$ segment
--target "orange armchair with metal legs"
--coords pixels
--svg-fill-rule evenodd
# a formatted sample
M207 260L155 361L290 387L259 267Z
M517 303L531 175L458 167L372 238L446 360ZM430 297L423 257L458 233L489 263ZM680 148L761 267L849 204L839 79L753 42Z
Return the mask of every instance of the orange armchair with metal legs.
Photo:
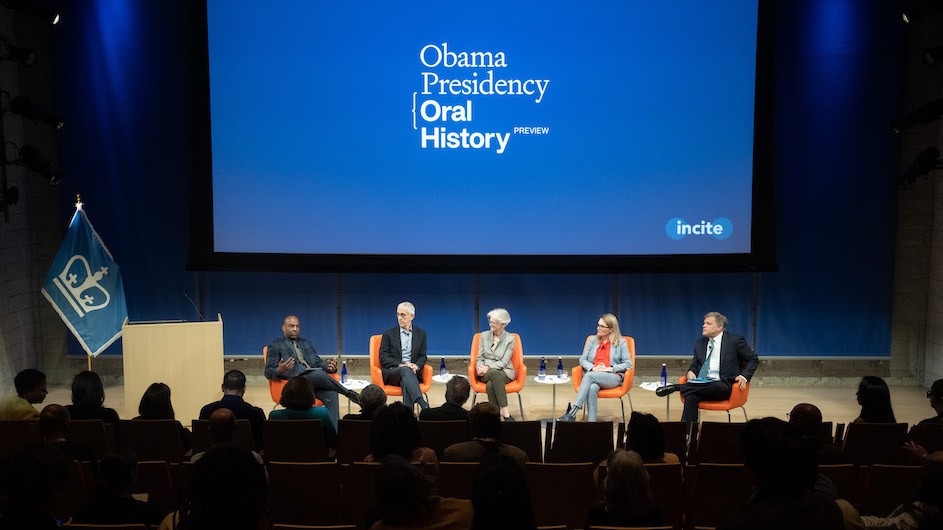
M739 389L739 384L735 381L732 387L730 396L727 400L719 401L701 401L697 409L701 410L724 411L728 414L728 424L731 420L730 410L737 408L741 408L744 416L744 421L748 420L745 405L747 401L751 383L747 382L743 390ZM687 376L682 376L678 378L679 384L684 384L687 380ZM682 405L684 402L684 398L679 391L679 395Z
M507 394L515 393L518 396L521 419L524 420L523 408L520 393L526 381L527 370L523 360L523 349L520 336L516 333L511 333L515 338L514 348L511 359L513 367L515 371L515 379L509 382L504 386ZM470 353L470 359L468 367L468 377L471 384L473 395L472 407L476 404L477 393L487 393L486 384L478 379L476 371L476 364L479 353L479 349L481 333L476 333L473 337Z
M402 397L402 387L384 384L382 373L382 369L379 358L379 352L382 335L373 335L370 337L369 350L369 356L371 376L372 383L381 387L387 396ZM433 367L427 362L423 368L421 379L419 381L420 390L425 397L427 404L429 400L428 393L432 385Z
M279 404L283 388L287 382L287 380L272 380L268 380L270 395L274 403L273 409ZM264 346L262 351L263 357L263 371L266 362L268 346ZM323 406L324 404L321 400L315 399L314 406ZM340 382L340 376L336 373L330 374L330 376Z
M624 405L623 396L628 396L630 405L630 411L634 410L632 403L630 392L634 381L634 376L636 364L636 350L634 338L629 336L622 337L626 341L631 363L631 368L625 372L621 386L608 389L601 389L598 393L598 398L618 398L620 402L623 424L626 420L624 410ZM584 370L579 364L572 369L571 374L572 383L574 391L578 392L584 374ZM586 338L583 350L584 351L589 342L594 337L591 335ZM586 410L584 406L584 415Z

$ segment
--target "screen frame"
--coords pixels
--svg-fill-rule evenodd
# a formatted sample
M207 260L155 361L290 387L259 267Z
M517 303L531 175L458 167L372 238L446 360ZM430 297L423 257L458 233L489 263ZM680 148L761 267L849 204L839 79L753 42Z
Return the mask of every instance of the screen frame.
M754 272L778 270L775 249L775 214L773 150L773 5L769 0L760 0L758 7L754 121L751 252L734 254L624 255L427 255L237 253L215 251L213 223L212 157L207 6L204 0L190 3L190 74L192 90L191 157L190 245L187 270L203 271L369 272L429 273L434 272L498 273L528 272L537 273L690 272Z

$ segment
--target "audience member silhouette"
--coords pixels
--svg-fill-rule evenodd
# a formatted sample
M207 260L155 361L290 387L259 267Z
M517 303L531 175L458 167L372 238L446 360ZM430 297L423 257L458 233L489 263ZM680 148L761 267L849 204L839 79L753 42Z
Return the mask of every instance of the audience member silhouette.
M32 444L10 455L4 463L0 476L4 477L3 486L7 501L0 516L0 530L44 530L59 529L59 520L54 512L58 499L62 494L62 490L69 463L68 457L57 448L46 444Z
M197 529L258 530L270 528L266 519L267 485L263 469L250 452L233 444L222 444L211 449L195 464L184 495L184 501L177 511L167 515L159 526L160 530L180 529L185 530Z
M443 461L476 462L495 457L499 455L508 457L522 465L527 461L527 453L518 447L500 442L502 427L500 411L499 407L489 402L482 402L473 407L468 417L468 424L472 440L456 443L449 446L443 451Z
M102 524L145 524L153 527L160 523L164 515L156 504L135 499L130 494L137 475L137 459L131 451L120 449L118 453L107 453L100 459L96 468L96 484L94 500L89 504L81 509L74 519L75 523Z
M69 439L69 432L70 420L69 413L65 407L55 404L50 404L43 408L40 414L38 424L40 433L45 443L57 447L68 457L73 460L92 462L97 461L94 451L86 445Z
M603 486L603 500L592 506L588 514L586 526L657 526L662 524L663 518L661 511L654 503L649 481L649 476L641 456L637 452L618 449L611 453L607 461L607 473Z
M0 400L0 420L34 420L38 418L39 412L33 405L43 402L48 393L46 383L46 376L43 372L33 369L25 369L18 373L14 378L15 393L4 395Z
M325 407L313 405L315 398L314 386L307 377L300 375L290 378L283 388L281 396L280 403L285 408L271 411L269 415L269 420L320 420L326 445L330 448L336 448L337 442L337 436L335 428L328 411Z
M930 424L936 424L943 423L943 379L937 379L932 385L930 389L927 393L927 397L929 400L930 407L936 412L936 416L922 420L918 423L919 425Z
M225 373L221 387L223 395L221 400L205 405L199 413L199 419L204 420L209 419L212 413L223 408L230 410L236 419L243 419L248 420L252 433L256 450L261 449L263 445L263 437L265 414L261 408L251 405L243 399L246 389L246 377L244 373L238 370L230 370Z
M470 384L467 378L459 376L454 376L446 383L445 396L445 403L438 407L422 409L419 415L419 420L432 421L464 420L469 418L469 412L463 408L464 403L466 402L470 394Z
M734 512L718 525L718 530L755 528L774 529L832 529L841 530L843 526L842 510L835 501L812 491L817 479L817 466L814 453L803 441L797 429L782 420L772 417L747 421L741 433L741 445L745 465L754 481L755 487L753 494L745 507Z
M475 475L472 493L472 502L474 514L472 529L479 530L487 530L499 528L534 530L536 527L529 488L523 471L519 463L510 457L497 455L481 462Z
M192 447L190 431L182 426L180 422L176 420L174 411L171 400L171 389L165 383L157 382L150 385L145 391L139 404L139 416L135 417L134 420L175 420L180 434L181 440L185 449L188 450Z
M889 389L886 383L882 378L875 376L864 376L860 382L856 393L858 404L862 407L859 416L853 422L876 423L897 423L892 407Z
M234 413L228 409L224 408L220 408L211 413L208 419L208 423L209 431L213 440L211 448L224 444L232 443L236 443L236 435L238 431L237 419ZM190 462L196 462L204 456L206 451L194 454L190 458ZM259 464L263 464L263 460L259 454L254 451L249 451Z
M71 387L71 398L72 404L66 406L72 420L90 420L99 419L116 427L120 421L117 412L111 408L104 407L105 395L102 380L96 372L90 371L82 371L74 376Z
M361 409L360 413L354 414L346 414L343 419L362 420L372 420L377 410L386 404L388 398L382 388L374 384L370 384L361 391L359 404Z
M645 414L632 411L626 432L626 449L638 453L641 457L644 463L679 463L680 459L676 454L664 452L666 445L663 431L656 417L651 414Z
M395 402L378 409L371 426L369 445L371 453L365 458L365 462L377 462L389 455L397 455L410 461L437 466L438 460L436 453L430 448L422 446L422 439L418 421L411 408L400 402Z
M937 452L928 456L925 461L920 482L913 501L900 505L887 517L865 516L861 518L866 528L876 528L900 530L918 530L943 528L943 452Z
M425 529L447 529L462 530L471 528L473 519L472 504L470 500L438 497L435 492L435 486L431 479L406 459L397 454L389 454L381 459L381 465L376 474L375 489L380 520L371 526L371 530L382 530L398 528ZM387 408L402 404L397 402Z

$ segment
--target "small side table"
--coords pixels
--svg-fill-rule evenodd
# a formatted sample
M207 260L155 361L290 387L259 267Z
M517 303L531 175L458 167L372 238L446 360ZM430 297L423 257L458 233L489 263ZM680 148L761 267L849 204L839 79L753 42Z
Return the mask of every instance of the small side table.
M553 385L552 390L552 417L541 419L542 423L551 422L555 423L557 418L556 413L555 397L556 393L556 386L562 384L569 384L572 379L568 376L561 377L554 375L539 376L534 376L533 380L537 383L542 384Z

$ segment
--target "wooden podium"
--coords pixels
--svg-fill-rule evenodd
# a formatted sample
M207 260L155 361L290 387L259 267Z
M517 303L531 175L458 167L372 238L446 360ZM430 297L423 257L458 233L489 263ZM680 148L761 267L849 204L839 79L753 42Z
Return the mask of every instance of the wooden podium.
M137 416L137 407L144 392L153 382L164 382L169 386L176 419L185 425L198 418L200 409L205 405L219 399L223 375L223 341L221 316L217 315L219 320L211 322L130 323L126 320L122 328L124 380L126 414L130 417Z

